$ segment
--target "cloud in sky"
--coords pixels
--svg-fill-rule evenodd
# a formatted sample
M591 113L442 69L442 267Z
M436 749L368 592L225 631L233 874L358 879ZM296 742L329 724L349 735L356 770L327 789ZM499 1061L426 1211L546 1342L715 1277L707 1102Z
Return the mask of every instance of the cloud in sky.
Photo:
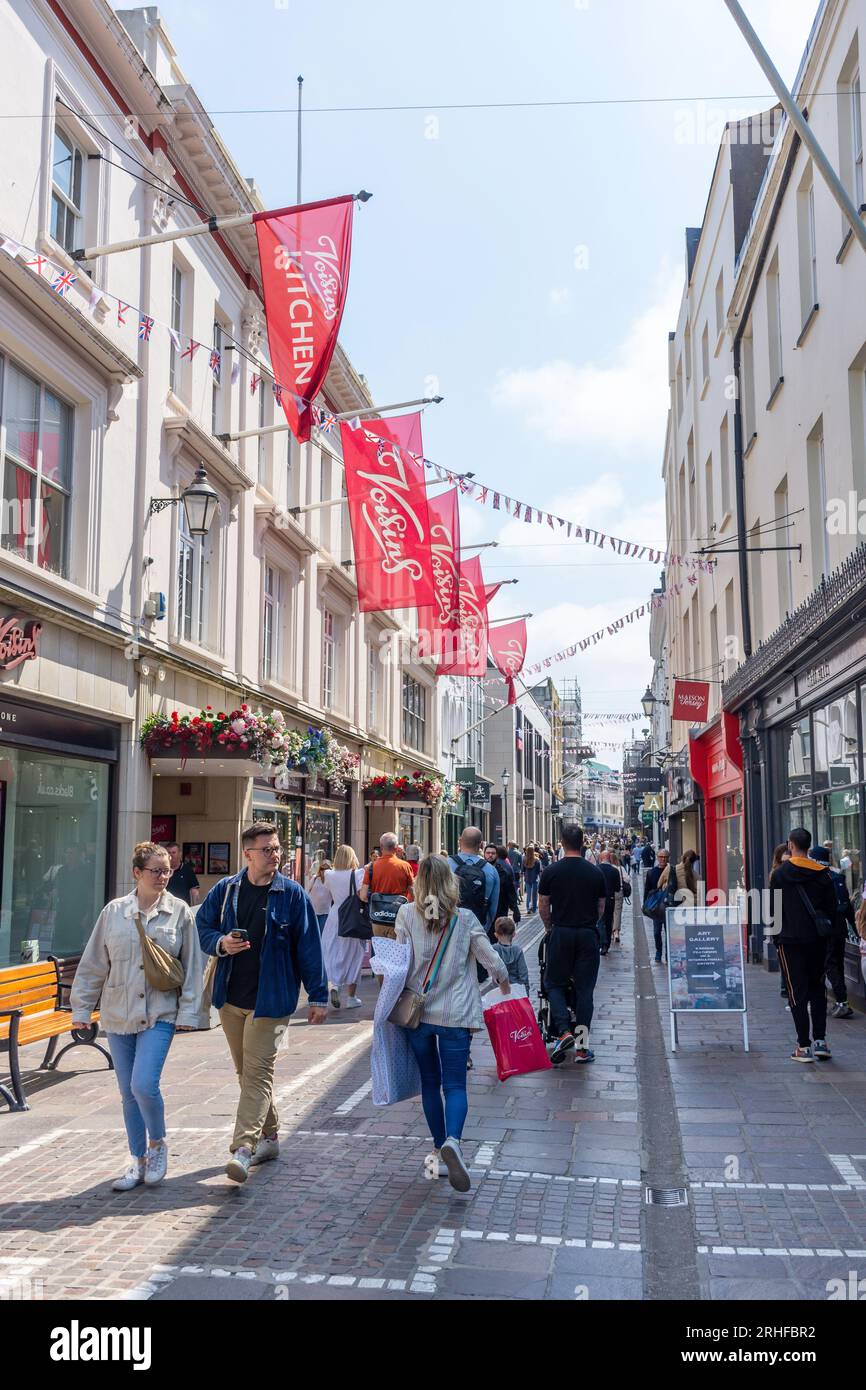
M492 390L493 401L499 408L521 414L525 427L550 444L591 446L622 455L638 447L662 452L669 397L666 344L669 331L676 325L683 288L683 270L664 267L658 275L652 300L631 322L621 342L606 361L571 361L561 358L537 365L501 370Z

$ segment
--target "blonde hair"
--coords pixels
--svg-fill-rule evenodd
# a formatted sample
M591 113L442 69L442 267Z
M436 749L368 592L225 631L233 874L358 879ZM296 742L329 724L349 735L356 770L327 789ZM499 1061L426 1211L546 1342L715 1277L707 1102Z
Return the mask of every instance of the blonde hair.
M334 866L335 870L353 870L359 868L359 862L356 854L352 846L348 844L341 844L336 850L334 858Z
M151 857L158 855L168 857L168 852L164 846L151 841L139 842L134 848L132 856L132 868L142 870L146 867Z
M414 886L414 899L416 908L430 931L447 926L459 904L459 885L447 859L431 854L421 860Z

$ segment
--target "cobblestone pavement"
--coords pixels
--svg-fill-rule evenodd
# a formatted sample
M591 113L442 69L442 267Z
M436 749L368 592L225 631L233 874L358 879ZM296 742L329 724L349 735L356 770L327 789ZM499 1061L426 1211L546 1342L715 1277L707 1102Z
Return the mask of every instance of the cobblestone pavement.
M159 1188L114 1195L109 1183L125 1166L126 1149L114 1079L88 1049L66 1055L58 1072L29 1075L30 1112L0 1116L0 1296L60 1298L404 1299L463 1298L640 1299L646 1276L644 1181L637 1101L635 995L654 995L666 1029L666 975L654 967L652 987L635 968L633 930L646 930L639 915L601 966L592 1043L598 1060L499 1083L486 1034L474 1040L469 1117L463 1141L474 1181L467 1197L423 1175L430 1144L418 1101L380 1110L369 1101L369 1050L375 982L362 982L363 1010L331 1015L324 1028L294 1022L276 1074L283 1137L280 1161L255 1169L243 1188L228 1184L223 1171L237 1091L222 1033L177 1035L164 1075L171 1153L168 1180ZM866 1156L866 1087L863 1018L831 1025L835 1060L823 1067L790 1064L791 1024L778 997L778 978L749 970L752 1052L743 1054L738 1019L686 1020L678 1053L669 1059L684 1153L702 1297L827 1298L827 1280L866 1266ZM540 924L537 916L520 926L534 982Z

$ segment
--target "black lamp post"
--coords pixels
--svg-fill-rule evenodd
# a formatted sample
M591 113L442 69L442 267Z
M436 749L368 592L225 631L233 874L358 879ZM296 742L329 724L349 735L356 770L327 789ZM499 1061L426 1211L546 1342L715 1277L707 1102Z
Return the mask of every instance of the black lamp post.
M506 767L501 774L501 779L503 787L503 840L506 845L508 840L507 833L507 802L508 788L510 781L510 775Z

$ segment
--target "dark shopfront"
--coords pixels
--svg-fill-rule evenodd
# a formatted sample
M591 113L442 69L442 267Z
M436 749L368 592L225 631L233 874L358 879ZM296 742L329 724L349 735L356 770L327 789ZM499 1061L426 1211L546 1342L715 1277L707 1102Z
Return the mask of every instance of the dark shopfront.
M813 844L828 845L833 866L842 871L856 908L863 892L863 862L866 832L866 630L858 614L866 601L866 549L861 548L729 681L724 692L740 716L749 817L751 865L750 887L765 888L774 847L786 840L792 827L802 825L812 834ZM858 948L847 946L845 967L850 996L866 1005ZM777 968L773 946L766 951L768 968Z
M283 853L283 871L304 885L315 864L323 858L333 863L335 851L341 843L351 842L350 811L350 792L337 793L326 783L313 784L305 776L289 776L278 791L272 783L262 779L255 779L253 793L253 813L256 819L271 821L277 828Z
M65 958L78 956L106 900L113 873L115 771L119 747L119 725L3 696L0 704L0 969L54 955Z

